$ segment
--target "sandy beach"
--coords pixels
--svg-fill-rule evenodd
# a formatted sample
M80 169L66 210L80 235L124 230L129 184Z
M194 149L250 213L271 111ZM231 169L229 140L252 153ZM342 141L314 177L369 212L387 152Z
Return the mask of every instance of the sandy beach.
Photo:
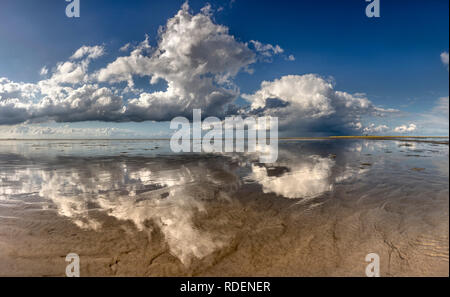
M365 276L365 256L370 253L379 253L381 276L448 276L448 208L448 139L437 141L398 139L316 139L314 140L281 140L277 164L260 164L256 155L244 154L171 154L165 141L0 141L0 276L65 276L66 254L73 253L80 255L81 276Z

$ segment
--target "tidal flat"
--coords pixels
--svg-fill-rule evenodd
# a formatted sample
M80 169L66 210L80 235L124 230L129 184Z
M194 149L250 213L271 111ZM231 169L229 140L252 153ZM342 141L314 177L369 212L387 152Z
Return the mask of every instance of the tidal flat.
M0 140L0 276L65 276L66 254L73 253L80 255L80 276L365 276L366 254L377 253L380 257L380 276L449 276L449 157L448 138L324 138L320 139L286 139L280 141L277 163L263 165L256 154L237 153L223 154L172 154L167 140Z

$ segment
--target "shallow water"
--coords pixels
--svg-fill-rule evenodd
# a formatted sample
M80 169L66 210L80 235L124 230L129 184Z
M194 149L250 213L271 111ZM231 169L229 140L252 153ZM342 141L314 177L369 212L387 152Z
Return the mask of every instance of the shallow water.
M166 141L102 141L65 140L43 141L0 141L0 275L64 276L66 264L65 258L68 253L77 253L81 258L81 276L135 275L140 276L347 276L365 276L365 256L370 253L380 254L382 276L425 276L449 274L449 180L448 140L438 141L332 139L280 141L278 163L268 165L259 163L257 154L171 154Z

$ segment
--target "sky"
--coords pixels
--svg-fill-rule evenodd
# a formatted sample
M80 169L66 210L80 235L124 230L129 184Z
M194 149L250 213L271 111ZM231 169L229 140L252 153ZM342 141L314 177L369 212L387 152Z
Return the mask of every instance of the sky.
M0 138L129 138L166 137L170 135L169 121L178 116L191 117L193 108L201 109L203 117L252 116L278 116L280 136L372 135L448 135L449 15L449 2L445 0L418 1L380 0L380 18L367 18L365 11L368 3L363 0L333 1L271 1L267 0L189 1L126 1L80 0L80 18L68 18L65 13L68 2L61 0L2 0L0 7Z

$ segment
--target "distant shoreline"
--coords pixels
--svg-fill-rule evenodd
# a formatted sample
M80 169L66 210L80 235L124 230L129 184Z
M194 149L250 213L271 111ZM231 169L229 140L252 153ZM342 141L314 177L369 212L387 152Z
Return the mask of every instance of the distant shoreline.
M279 137L278 140L315 140L338 139L376 139L380 140L387 139L448 139L450 136L325 136L321 137ZM34 138L0 138L0 141L118 141L116 140L125 141L167 141L171 138L97 138L40 138L42 139Z

